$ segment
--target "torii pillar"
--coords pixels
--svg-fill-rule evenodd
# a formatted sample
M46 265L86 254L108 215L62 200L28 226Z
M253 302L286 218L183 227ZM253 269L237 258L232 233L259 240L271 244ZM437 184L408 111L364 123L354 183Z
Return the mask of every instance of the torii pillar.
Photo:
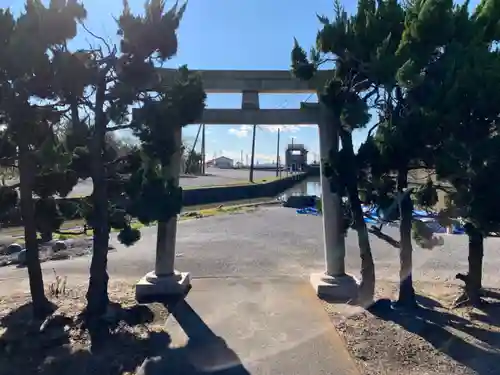
M322 104L314 104L319 107L319 119L318 124L321 162L320 166L321 170L321 180L324 246L325 262L325 271L311 274L310 281L318 296L322 297L326 296L333 299L341 301L347 301L355 298L357 293L358 284L355 278L345 273L345 238L343 232L343 213L341 201L342 198L336 192L332 192L329 179L325 177L324 172L325 164L330 158L330 151L339 149L339 135L336 126L338 120L334 118L330 111Z

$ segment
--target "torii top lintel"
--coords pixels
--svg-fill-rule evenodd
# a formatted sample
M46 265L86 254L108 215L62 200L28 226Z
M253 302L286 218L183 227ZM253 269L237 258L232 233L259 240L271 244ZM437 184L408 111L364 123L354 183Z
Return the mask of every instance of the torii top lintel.
M321 89L331 73L327 71L318 71L314 78L308 82L300 80L294 77L290 71L284 70L193 70L201 75L204 84L204 88L207 93L240 93L244 91L256 91L260 93L314 93ZM165 78L173 80L177 73L177 69L165 69L163 68L158 71Z

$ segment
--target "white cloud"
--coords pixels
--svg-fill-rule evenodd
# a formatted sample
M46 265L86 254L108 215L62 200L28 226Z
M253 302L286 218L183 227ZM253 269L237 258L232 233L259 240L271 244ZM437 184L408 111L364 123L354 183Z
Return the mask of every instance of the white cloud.
M270 132L276 133L279 129L281 133L282 132L286 132L295 133L301 130L301 128L306 127L315 126L313 125L265 125L261 127Z
M234 128L229 129L229 133L241 138L248 136L248 135L252 129L253 128L249 125L241 125L238 129Z
M280 130L280 132L284 132L295 133L301 130L301 128L315 126L313 125L263 125L257 127L269 132L276 133ZM229 129L229 133L237 136L238 137L245 137L249 135L252 130L252 125L242 125L238 128L233 128Z

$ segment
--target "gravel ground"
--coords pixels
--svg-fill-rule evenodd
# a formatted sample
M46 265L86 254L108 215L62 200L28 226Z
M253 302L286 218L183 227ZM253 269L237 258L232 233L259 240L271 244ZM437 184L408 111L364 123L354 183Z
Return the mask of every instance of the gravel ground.
M439 283L415 283L421 307L413 314L392 310L386 298L397 298L397 285L389 282L378 282L377 298L381 298L371 313L359 307L323 302L336 328L344 339L348 349L357 362L364 375L441 375L445 374L472 375L500 374L499 363L500 355L500 301L492 300L481 310L469 308L448 309L459 290L456 286Z
M67 245L65 249L55 251L53 246L56 241L39 245L39 256L40 262L44 262L58 260L67 260L73 258L85 256L92 254L92 237L83 238L70 239L62 241ZM13 265L23 265L25 257L25 253L21 254L17 252L8 254L6 251L10 243L0 244L0 267L3 267ZM115 249L110 245L109 250L110 252Z
M75 287L56 297L53 293L50 300L57 305L56 310L44 321L32 320L29 295L23 294L12 295L0 301L0 375L22 374L27 375L56 375L60 374L87 375L95 374L118 375L133 374L146 358L156 355L158 351L168 346L170 339L164 328L168 313L166 307L159 304L137 305L134 298L133 282L114 280L110 285L110 293L114 303L107 314L105 324L107 328L91 334L86 328L80 316L85 303L85 286ZM104 346L98 346L104 339L103 334L109 330Z

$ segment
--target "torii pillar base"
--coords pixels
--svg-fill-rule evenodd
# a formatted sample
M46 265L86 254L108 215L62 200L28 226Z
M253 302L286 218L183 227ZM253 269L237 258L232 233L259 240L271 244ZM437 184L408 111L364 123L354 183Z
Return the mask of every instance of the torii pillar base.
M157 276L153 270L139 280L135 287L136 299L139 302L148 302L153 301L162 302L184 296L189 290L191 286L191 281L190 274L186 272L182 272L174 271L172 275Z
M358 290L358 281L352 276L347 274L340 276L330 276L324 273L314 273L310 275L310 282L318 297L333 302L339 302L343 303L356 301Z

